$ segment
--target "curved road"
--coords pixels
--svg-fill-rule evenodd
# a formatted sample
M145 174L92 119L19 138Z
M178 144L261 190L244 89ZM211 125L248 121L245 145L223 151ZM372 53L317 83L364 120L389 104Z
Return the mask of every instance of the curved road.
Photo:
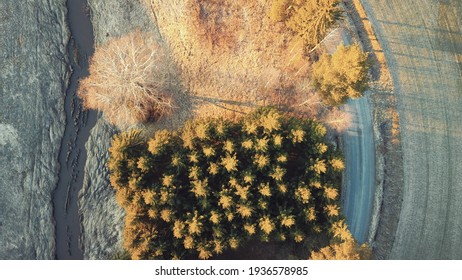
M400 114L404 167L404 184L403 203L393 248L389 259L462 259L462 62L462 0L447 0L443 1L431 0L416 1L412 0L361 0L384 51L393 80L398 100L398 110Z
M344 106L344 110L352 115L352 123L344 135L344 146L346 162L345 179L346 188L343 194L343 204L342 208L349 228L352 234L359 243L363 243L368 242L368 238L374 197L375 185L375 151L371 111L370 106L366 97L350 101Z

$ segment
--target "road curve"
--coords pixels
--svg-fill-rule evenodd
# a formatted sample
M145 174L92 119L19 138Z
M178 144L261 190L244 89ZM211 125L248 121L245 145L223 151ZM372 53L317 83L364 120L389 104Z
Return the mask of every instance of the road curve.
M393 248L389 259L462 259L462 179L462 16L462 0L427 0L423 1L399 0L361 0L384 51L393 80L398 101L398 109L401 121L401 138L403 150L404 182L403 203Z
M364 243L368 241L368 236L371 218L375 187L375 150L373 134L371 110L367 99L364 97L360 99L350 100L344 106L344 110L352 115L352 121L351 125L345 133L343 138L346 162L345 179L346 188L343 194L343 204L342 208L347 221L348 227L358 243Z

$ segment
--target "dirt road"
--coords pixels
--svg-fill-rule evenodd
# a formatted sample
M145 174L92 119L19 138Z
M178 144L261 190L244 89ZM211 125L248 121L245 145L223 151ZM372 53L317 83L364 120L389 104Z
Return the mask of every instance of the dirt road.
M375 150L373 134L371 110L367 99L364 97L356 100L351 100L344 106L344 110L348 112L352 115L352 125L349 127L344 136L344 146L346 162L346 189L343 195L343 204L342 208L347 220L349 228L355 238L360 244L368 241L369 226L370 226L375 186Z
M384 51L392 76L398 100L398 110L400 114L405 179L402 210L390 259L462 259L462 170L462 4L461 0L447 0L443 1L431 0L420 1L400 0L361 0Z

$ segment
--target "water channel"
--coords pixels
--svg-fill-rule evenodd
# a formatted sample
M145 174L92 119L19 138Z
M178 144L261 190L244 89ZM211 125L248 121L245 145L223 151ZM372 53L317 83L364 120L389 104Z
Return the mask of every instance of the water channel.
M61 145L59 156L60 167L58 184L53 193L53 212L55 224L56 244L55 259L83 259L83 253L80 239L81 233L81 225L78 202L78 194L83 184L84 170L86 159L85 144L92 128L96 124L97 115L95 111L83 111L81 100L77 96L78 81L88 75L89 59L92 55L94 50L94 36L87 0L67 0L67 20L71 35L67 49L71 74L65 95L64 108L66 117L65 130Z

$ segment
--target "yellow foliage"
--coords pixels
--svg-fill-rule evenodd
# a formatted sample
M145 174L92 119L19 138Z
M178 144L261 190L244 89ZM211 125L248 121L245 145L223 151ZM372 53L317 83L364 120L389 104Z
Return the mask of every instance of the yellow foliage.
M325 211L326 211L328 216L333 217L337 217L339 214L339 207L336 205L329 204L325 206Z
M334 200L338 197L338 193L337 189L330 187L325 187L324 190L324 195L327 199Z
M173 180L174 176L172 175L164 175L162 179L162 182L163 186L168 187L172 186L173 184Z
M192 236L186 236L183 242L185 250L186 249L193 249L194 247L194 240Z
M208 179L204 179L206 180L198 180L192 181L193 187L191 191L195 194L196 197L206 197L207 193Z
M234 143L233 145L232 141L228 140L226 140L224 146L224 150L230 153L232 153L234 150Z
M198 180L199 176L199 173L200 171L198 166L192 166L189 170L189 178L194 180Z
M161 212L161 219L165 221L166 222L170 222L171 220L172 211L169 209L163 209Z
M208 136L209 124L206 122L201 122L197 124L195 129L196 135L199 139L203 140L207 138L208 138Z
M261 194L266 197L270 197L271 196L271 192L270 187L268 183L264 184L260 184L259 189L260 194Z
M155 133L154 137L149 140L148 143L148 151L152 153L153 155L157 155L162 147L170 143L172 139L172 133L166 130L160 130Z
M263 216L265 217L260 218L259 222L259 226L263 233L264 232L265 234L269 234L275 229L275 225L274 224L268 216Z
M310 198L311 198L311 194L310 190L307 187L301 186L295 190L295 194L296 198L304 204L306 204L308 203Z
M248 150L252 148L253 146L253 141L250 139L248 139L242 142L242 147L243 147Z
M310 186L314 187L314 188L318 189L322 188L322 186L320 182L318 181L313 181L315 182L311 182Z
M143 196L145 204L149 205L153 205L155 201L154 199L156 194L154 191L150 190L143 192Z
M261 154L257 154L254 159L254 163L260 170L269 164L269 157L265 155Z
M196 153L192 153L189 155L189 159L191 163L198 163L198 158Z
M227 195L221 194L220 197L219 202L218 204L224 209L225 209L229 208L232 204L233 202L231 197Z
M349 240L336 244L332 244L328 246L323 248L318 252L312 252L310 259L313 260L364 260L371 259L372 255L370 248L365 244L360 246L353 240Z
M240 185L236 185L235 187L236 191L235 193L244 201L248 199L248 195L250 186L244 187L243 187Z
M212 254L208 249L207 250L205 246L201 245L199 245L197 249L199 253L198 257L203 260L209 259L212 255Z
M241 216L243 218L247 218L251 216L253 211L251 207L247 205L243 204L238 204L237 207L237 211Z
M224 158L222 158L222 162L221 163L223 166L228 172L237 171L237 168L238 160L237 160L235 155L226 154L228 155Z
M208 170L211 175L215 175L218 174L219 168L218 164L214 163L210 163L210 165L208 169Z
M303 142L304 137L306 132L300 129L295 129L297 130L291 130L291 136L293 143L299 143Z
M232 212L228 212L226 215L228 221L231 222L234 218L234 213Z
M249 235L250 236L254 234L255 234L256 230L255 229L255 225L251 224L245 224L244 226L245 232L246 230Z
M294 235L294 241L297 243L299 243L303 241L305 237L304 236L300 231L296 231Z
M287 156L285 155L280 155L279 157L278 155L277 161L281 163L283 163L287 162Z
M327 171L327 167L325 161L326 160L317 160L313 167L312 167L314 171L318 174L325 173Z
M266 133L271 133L280 129L281 125L280 119L281 117L280 113L275 110L272 110L266 114L262 115L260 118L260 124L263 128Z
M362 52L358 44L346 47L341 44L333 55L323 54L319 60L313 66L313 82L315 87L319 92L324 102L335 106L345 103L348 98L357 98L361 97L363 92L367 89L368 77L368 69L367 54Z
M221 254L225 248L225 247L221 241L216 239L213 242L214 248L214 252L217 254Z
M263 151L261 152L267 151L268 147L268 143L269 141L265 136L264 138L258 139L257 140L255 146L255 150L258 151Z
M334 237L338 237L340 240L345 241L349 241L353 239L352 235L351 234L346 225L344 220L340 220L334 223L333 224L331 230L333 234Z
M210 221L214 224L218 224L220 221L220 215L215 211L211 211Z
M273 138L273 142L276 147L280 147L282 144L282 140L283 140L281 135L274 135Z
M232 236L229 240L229 242L230 248L235 249L237 249L239 246L239 240L237 238L233 237Z
M281 168L280 166L276 166L276 168L274 168L272 173L270 175L271 178L278 181L282 180L284 175L285 175L285 169Z
M330 163L334 170L338 171L342 171L345 167L344 163L341 159L337 158L335 158L331 160Z
M295 217L292 215L283 215L281 218L281 225L286 227L288 228L292 227L295 223Z
M320 154L324 154L328 149L328 146L323 143L319 143L315 145L317 146L316 147L318 151Z
M211 147L204 147L203 150L203 152L206 157L210 157L215 155L215 150Z
M183 232L185 228L185 224L181 221L179 220L175 220L173 229L173 233L174 237L179 239L183 237Z
M188 229L189 234L191 235L195 234L198 235L202 232L202 228L203 224L199 221L199 216L198 218L197 213L195 213L195 214L191 219L187 221Z
M258 127L256 123L252 120L246 120L244 123L244 131L249 134L252 135L252 134L256 134L257 132Z
M280 192L282 193L286 193L287 191L287 186L284 184L279 184L277 185Z

